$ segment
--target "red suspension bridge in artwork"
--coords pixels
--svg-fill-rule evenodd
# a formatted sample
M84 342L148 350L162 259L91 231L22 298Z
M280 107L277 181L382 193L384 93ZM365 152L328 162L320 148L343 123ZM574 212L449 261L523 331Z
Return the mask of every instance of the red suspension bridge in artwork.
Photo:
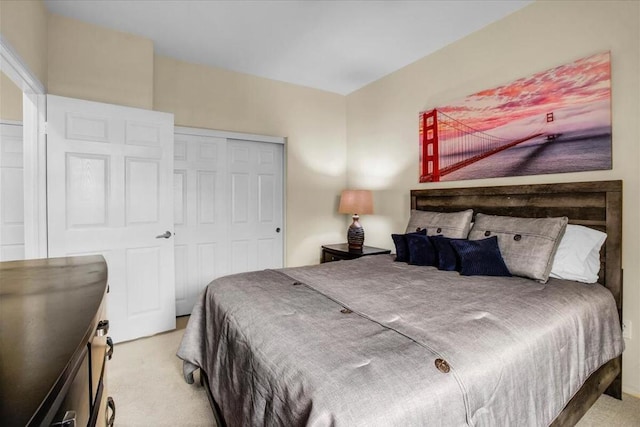
M553 121L553 113L547 113L539 129L533 132L513 138L502 138L474 128L435 109L422 114L420 126L421 152L422 156L420 182L437 182L445 175L502 151L542 135L542 130L545 124ZM548 140L554 139L556 135L547 135Z

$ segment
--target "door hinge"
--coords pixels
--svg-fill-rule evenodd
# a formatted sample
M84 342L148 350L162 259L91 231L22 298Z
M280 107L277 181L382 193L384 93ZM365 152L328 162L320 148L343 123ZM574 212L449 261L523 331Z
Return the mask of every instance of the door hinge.
M44 122L43 125L43 133L44 135L48 135L48 122Z

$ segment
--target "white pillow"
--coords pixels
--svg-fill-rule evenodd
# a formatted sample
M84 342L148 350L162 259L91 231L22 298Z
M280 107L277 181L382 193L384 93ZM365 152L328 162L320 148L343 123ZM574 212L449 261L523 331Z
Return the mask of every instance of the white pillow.
M597 282L600 268L600 249L604 242L607 236L605 233L583 226L568 224L566 228L565 233L561 240L555 255L550 276L556 278L577 281L587 283L593 283Z

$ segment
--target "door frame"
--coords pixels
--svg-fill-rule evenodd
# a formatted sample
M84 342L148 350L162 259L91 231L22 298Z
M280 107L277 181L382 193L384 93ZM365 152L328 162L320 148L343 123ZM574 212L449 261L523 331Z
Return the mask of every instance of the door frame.
M282 157L282 217L283 224L282 243L282 253L283 267L287 267L287 208L287 184L287 138L283 137L271 136L209 129L179 126L174 126L174 134L177 134L234 139L276 144L280 144L283 146Z
M25 246L25 258L30 259L47 257L46 150L46 91L44 86L32 72L21 56L16 52L7 39L0 34L0 70L6 74L23 92L23 140L24 208Z

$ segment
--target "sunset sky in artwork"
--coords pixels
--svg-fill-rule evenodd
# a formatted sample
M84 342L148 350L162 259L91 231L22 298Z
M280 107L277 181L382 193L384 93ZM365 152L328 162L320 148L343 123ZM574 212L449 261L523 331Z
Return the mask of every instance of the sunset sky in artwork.
M610 52L605 52L588 57L514 81L508 84L476 93L465 98L459 102L436 108L439 112L480 131L501 130L504 136L510 125L514 127L511 131L515 136L521 132L525 123L531 128L535 125L543 125L547 113L564 111L567 118L572 117L572 127L593 125L597 122L608 122L610 126ZM447 129L439 129L440 139L447 139ZM608 123L597 123L602 126Z

